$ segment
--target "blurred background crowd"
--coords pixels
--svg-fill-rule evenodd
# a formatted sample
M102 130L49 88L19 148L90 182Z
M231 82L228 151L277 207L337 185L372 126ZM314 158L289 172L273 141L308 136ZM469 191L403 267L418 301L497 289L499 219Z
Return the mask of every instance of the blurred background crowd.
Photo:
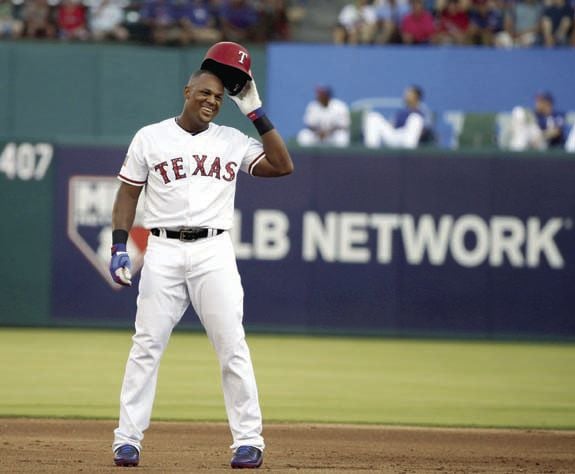
M0 0L0 38L16 40L21 43L27 40L59 42L109 42L193 48L227 40L255 45L273 42L290 42L292 46L306 47L310 44L352 44L369 45L364 53L386 45L423 45L430 53L442 46L453 47L451 57L457 52L465 53L457 46L495 48L551 48L559 50L575 46L575 0ZM359 145L371 148L466 147L475 148L496 147L515 151L556 149L575 153L575 111L564 93L557 102L552 77L548 76L531 91L532 103L518 100L515 108L484 109L475 104L453 109L442 103L440 87L417 74L412 84L405 83L403 97L389 91L365 90L365 97L354 101L337 96L343 84L333 75L327 77L330 83L310 84L310 99L315 86L316 97L299 113L298 122L304 127L291 135L292 143L301 146L342 146ZM431 85L424 88L417 85L423 82ZM281 110L286 113L289 103Z
M143 42L161 45L184 46L189 44L208 43L223 40L251 42L263 42L275 40L288 40L290 36L290 21L287 15L287 1L277 0L250 1L246 0L142 0L138 1L122 0L0 0L0 36L6 38L37 38L92 41L110 40Z
M128 41L177 46L207 43L222 40L254 42L285 41L360 44L474 45L500 47L526 47L530 46L575 47L575 0L283 0L0 0L0 38L38 38L87 41Z
M344 6L340 13L334 36L335 43L421 44L479 45L504 47L542 45L550 47L575 45L575 37L573 26L575 1L569 0L367 0L359 0Z

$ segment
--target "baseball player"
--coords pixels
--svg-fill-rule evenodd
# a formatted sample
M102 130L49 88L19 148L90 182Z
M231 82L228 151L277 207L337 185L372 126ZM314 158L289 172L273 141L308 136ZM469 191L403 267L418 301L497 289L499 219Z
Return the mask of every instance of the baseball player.
M333 97L333 93L331 87L324 85L318 85L316 88L316 99L307 105L304 115L304 123L306 127L299 132L297 136L297 141L300 146L311 146L326 145L338 147L345 147L349 145L350 137L350 115L349 108L345 102Z
M566 119L564 113L554 109L554 97L550 92L544 91L536 94L535 105L535 113L537 124L541 131L544 139L548 148L562 148L565 144L566 139L565 134Z
M261 415L255 378L243 327L243 291L229 232L232 222L236 181L240 171L259 177L275 177L290 174L293 170L293 163L283 140L265 114L250 69L251 59L247 50L237 43L223 42L210 47L200 70L193 74L184 88L184 105L180 115L143 127L134 136L118 176L121 181L113 209L113 242L110 272L116 283L131 286L130 261L126 245L141 190L145 192L144 225L150 232L139 288L133 343L125 370L120 402L120 416L113 443L115 465L138 466L144 430L149 426L160 360L173 329L191 302L216 352L220 364L225 405L233 440L231 466L235 468L257 468L262 464L264 445ZM212 123L223 103L225 89L239 108L253 123L261 138L261 142L247 136L236 129Z
M378 148L382 146L393 148L415 149L421 143L433 140L429 119L422 109L423 90L418 86L413 85L406 88L404 95L405 108L398 111L394 123L390 123L382 114L374 111L367 112L364 116L362 127L365 146L369 148Z

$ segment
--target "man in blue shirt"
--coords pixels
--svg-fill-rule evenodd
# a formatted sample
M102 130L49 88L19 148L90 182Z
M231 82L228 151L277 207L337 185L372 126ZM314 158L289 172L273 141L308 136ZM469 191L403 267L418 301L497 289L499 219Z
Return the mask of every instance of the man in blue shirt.
M404 97L405 108L398 111L392 124L381 114L374 111L367 112L364 117L363 126L364 145L369 148L376 148L383 146L394 148L401 148L412 149L423 143L433 142L433 135L430 124L430 117L425 112L422 106L423 92L419 86L412 85L405 90Z
M565 114L554 110L554 98L550 92L542 92L536 95L535 106L535 114L537 123L542 132L548 148L563 147L565 143Z
M487 0L474 0L474 5L471 9L469 14L470 24L468 33L473 43L485 46L504 45L500 44L502 40L499 36L504 29L504 17L503 12L492 3Z

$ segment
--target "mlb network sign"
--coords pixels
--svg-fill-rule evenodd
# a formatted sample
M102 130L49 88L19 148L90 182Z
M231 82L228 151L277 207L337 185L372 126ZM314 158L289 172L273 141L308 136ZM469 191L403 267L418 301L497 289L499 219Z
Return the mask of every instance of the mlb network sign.
M460 266L471 268L486 264L493 267L508 265L518 268L536 268L545 264L553 269L562 269L567 264L557 240L560 233L572 230L572 220L559 217L543 219L535 216L523 219L513 216L493 216L487 220L475 214L433 216L429 214L418 216L390 213L332 212L322 214L309 210L298 216L291 216L278 209L257 209L248 220L243 212L236 209L234 226L231 232L238 259L276 261L286 259L295 248L304 262L322 261L330 263L366 264L375 263L385 265L403 257L408 265L430 264L441 267L450 258ZM72 176L69 181L67 235L92 266L112 287L117 288L109 275L108 268L110 258L112 209L119 182L114 176ZM142 227L145 194L142 193L128 244L134 274L140 270L147 244L148 231ZM294 219L301 219L301 235L294 235L291 224ZM242 228L246 220L252 221L252 231ZM398 243L403 252L397 256ZM250 235L250 239L242 239L245 234Z
M398 257L394 255L395 243L399 240L406 262L411 265L418 265L425 262L438 266L444 265L449 255L461 267L476 267L486 263L495 268L506 264L516 267L536 268L544 264L554 269L562 269L566 262L556 239L559 233L572 229L572 220L556 217L543 220L538 217L530 217L525 220L512 216L494 216L487 220L477 215L469 214L458 216L445 215L439 216L385 213L331 212L321 215L313 211L307 211L302 216L301 256L304 261L318 261L363 264L374 262L381 264L389 264ZM287 257L290 251L292 238L300 238L290 235L290 220L286 214L278 210L256 210L253 217L253 243L240 241L242 214L237 210L234 237L238 259L280 260Z

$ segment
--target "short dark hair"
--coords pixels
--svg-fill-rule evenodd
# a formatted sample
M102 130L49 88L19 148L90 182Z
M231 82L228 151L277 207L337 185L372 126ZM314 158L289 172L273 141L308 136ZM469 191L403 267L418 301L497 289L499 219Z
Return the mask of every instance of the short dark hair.
M214 73L206 69L198 69L191 74L189 78L188 83L194 79L201 76L205 74L208 74L215 75Z
M411 85L410 88L414 91L417 96L419 100L423 100L424 95L424 91L423 90L420 86L416 85Z
M554 98L551 92L547 91L541 91L537 93L536 98L549 102L550 104L554 104Z

